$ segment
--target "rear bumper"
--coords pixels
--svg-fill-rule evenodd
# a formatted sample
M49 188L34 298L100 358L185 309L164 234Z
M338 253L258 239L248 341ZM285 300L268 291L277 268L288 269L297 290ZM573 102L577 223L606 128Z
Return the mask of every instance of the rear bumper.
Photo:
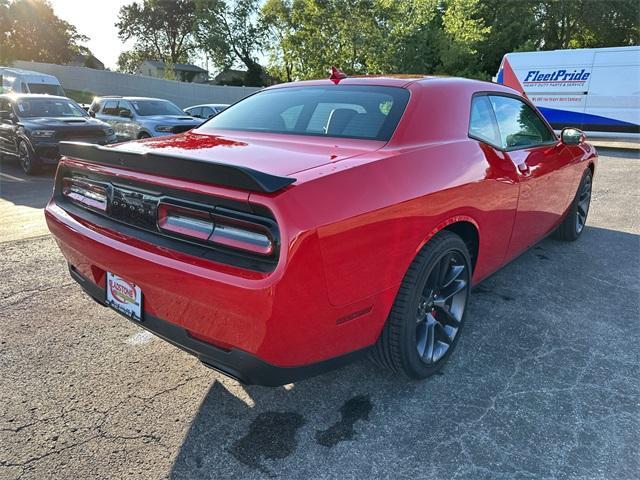
M139 286L142 290L144 311L142 326L195 355L207 364L246 383L275 384L287 383L341 365L375 343L395 296L395 288L338 308L329 302L318 240L315 231L297 235L294 249L288 248L273 272L259 272L211 261L129 236L124 230L117 232L74 216L51 200L45 211L48 227L69 264L74 266L74 277L93 298L104 304L107 272L111 272Z
M206 366L246 384L253 384L267 386L278 386L294 382L320 374L347 364L365 355L369 349L365 348L341 356L315 363L296 367L281 367L270 364L251 354L234 348L228 350L220 348L194 338L184 328L146 313L142 322L133 322L168 342L198 358ZM69 270L72 277L88 295L103 306L107 306L105 302L105 290L80 274L71 264Z

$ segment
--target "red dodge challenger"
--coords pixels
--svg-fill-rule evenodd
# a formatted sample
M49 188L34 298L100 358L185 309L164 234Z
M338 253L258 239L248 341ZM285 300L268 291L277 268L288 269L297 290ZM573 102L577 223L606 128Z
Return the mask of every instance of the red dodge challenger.
M576 240L585 227L597 154L578 129L565 129L559 138L528 100L507 86L456 78L337 78L277 85L246 98L194 130L180 135L110 146L66 143L57 172L54 193L46 209L47 224L68 262L71 275L91 297L197 357L208 366L246 383L280 385L314 375L368 353L378 364L411 378L422 379L442 369L460 337L471 287L551 233L564 240Z

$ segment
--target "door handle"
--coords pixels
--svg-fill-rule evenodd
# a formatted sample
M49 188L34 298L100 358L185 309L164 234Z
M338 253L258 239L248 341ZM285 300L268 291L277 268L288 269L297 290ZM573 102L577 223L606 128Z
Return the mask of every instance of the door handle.
M526 176L530 175L531 171L529 167L526 163L527 162L522 162L517 165L518 171L522 174Z

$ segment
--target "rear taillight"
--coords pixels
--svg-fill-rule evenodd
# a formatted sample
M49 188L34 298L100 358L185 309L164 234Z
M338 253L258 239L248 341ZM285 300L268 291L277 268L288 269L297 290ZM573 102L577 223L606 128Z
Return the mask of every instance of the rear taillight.
M106 212L108 195L107 188L101 184L95 183L82 179L70 177L63 178L62 192L63 196L75 203L82 205L84 207L102 212Z
M208 212L174 205L165 203L159 203L157 210L157 224L159 229L164 231L195 238L202 240L208 240L212 233L214 228L213 222Z
M217 208L212 211L160 202L157 209L157 224L159 229L167 233L193 238L208 243L245 251L263 256L269 256L274 253L275 243L274 236L266 219L256 219L250 215L226 209Z

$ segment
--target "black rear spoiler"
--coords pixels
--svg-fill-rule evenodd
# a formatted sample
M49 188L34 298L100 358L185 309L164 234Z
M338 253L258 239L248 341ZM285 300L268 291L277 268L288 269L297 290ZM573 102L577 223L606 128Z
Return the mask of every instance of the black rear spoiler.
M98 145L81 142L60 142L59 149L61 155L67 157L89 163L110 166L121 167L137 171L199 182L208 182L233 188L266 193L272 193L282 189L296 181L295 178L274 175L239 166L218 163L181 156L147 152L140 153L123 151Z

